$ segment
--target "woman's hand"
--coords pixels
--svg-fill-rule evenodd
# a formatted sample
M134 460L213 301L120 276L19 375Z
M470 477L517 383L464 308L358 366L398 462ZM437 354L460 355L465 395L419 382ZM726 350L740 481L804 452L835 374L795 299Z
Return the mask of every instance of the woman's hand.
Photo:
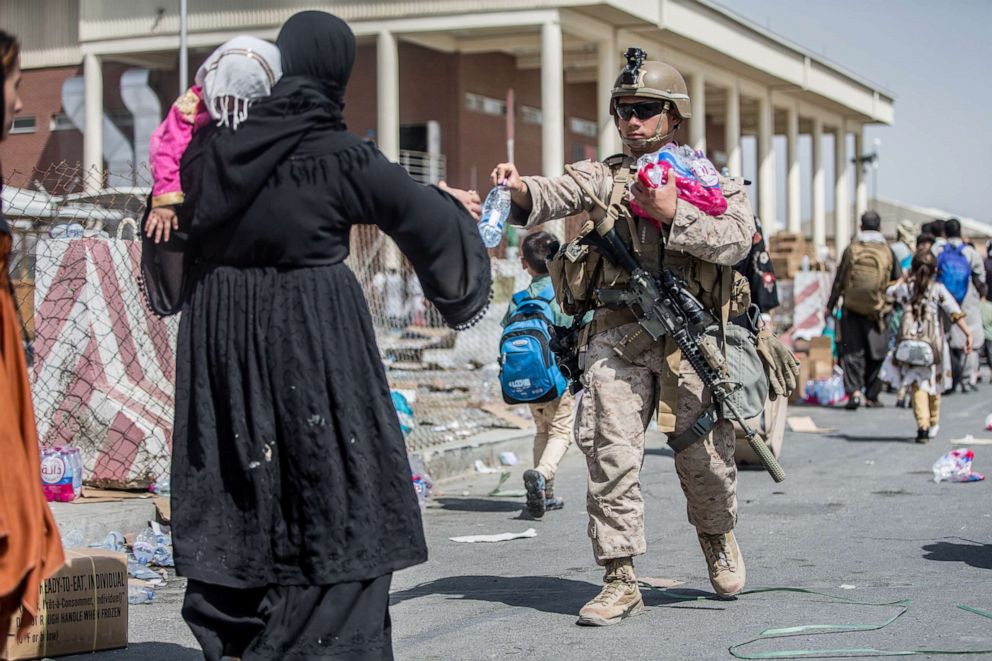
M179 229L178 220L174 206L166 206L153 208L150 212L146 224L146 235L154 240L156 244L162 241L168 241L170 236L171 231Z
M677 191L674 173L670 170L667 175L667 180L665 184L657 188L648 188L637 181L631 188L634 200L640 208L652 218L668 226L673 221L677 208Z
M449 187L445 181L439 181L438 187L456 198L465 208L475 220L479 220L481 212L481 200L479 194L474 190L465 190Z

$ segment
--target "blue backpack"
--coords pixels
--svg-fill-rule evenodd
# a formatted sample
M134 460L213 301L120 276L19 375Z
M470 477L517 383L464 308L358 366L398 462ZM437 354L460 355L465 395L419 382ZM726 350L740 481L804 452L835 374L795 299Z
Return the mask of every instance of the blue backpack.
M948 242L944 247L937 261L937 280L943 284L959 304L963 301L967 293L969 282L971 278L971 266L968 259L964 254L964 244L954 246Z
M550 344L555 316L550 304L554 299L554 290L549 284L534 297L530 297L526 290L518 292L511 298L517 307L507 324L500 339L500 370L499 379L504 400L508 404L549 402L562 397L569 383L560 370Z

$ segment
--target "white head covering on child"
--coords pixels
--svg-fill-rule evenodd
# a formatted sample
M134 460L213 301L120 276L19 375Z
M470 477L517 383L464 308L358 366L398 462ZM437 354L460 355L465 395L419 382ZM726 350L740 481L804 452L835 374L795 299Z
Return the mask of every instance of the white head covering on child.
M227 42L215 50L197 71L195 81L202 88L204 102L210 115L220 126L229 125L235 130L246 119L249 107L253 101L269 96L272 88L282 76L281 58L278 48L269 42L250 36L239 36Z

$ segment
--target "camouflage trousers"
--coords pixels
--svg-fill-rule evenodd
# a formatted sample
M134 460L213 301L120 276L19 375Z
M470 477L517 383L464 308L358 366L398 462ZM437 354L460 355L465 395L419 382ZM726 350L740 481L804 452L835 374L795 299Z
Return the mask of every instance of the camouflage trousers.
M656 409L662 374L668 369L661 343L654 345L631 363L619 356L613 348L635 325L629 324L593 335L588 344L582 381L584 388L578 404L576 442L587 459L588 471L587 509L589 520L588 532L597 562L602 565L609 559L643 554L646 549L644 519L644 505L639 476L644 456L645 431ZM735 434L731 422L719 421L706 438L677 453L675 460L676 471L686 497L689 522L704 534L728 533L735 526L737 476L734 455ZM680 433L692 425L709 402L709 394L688 362L683 359L679 367L675 433Z

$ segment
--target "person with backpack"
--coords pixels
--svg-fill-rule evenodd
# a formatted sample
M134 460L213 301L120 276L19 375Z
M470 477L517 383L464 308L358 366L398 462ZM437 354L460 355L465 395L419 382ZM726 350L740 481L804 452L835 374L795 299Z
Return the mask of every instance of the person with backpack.
M937 435L939 428L940 399L944 382L949 378L950 360L942 329L941 310L960 329L965 339L965 346L970 351L973 341L972 332L958 303L945 286L937 280L937 260L929 249L924 248L915 253L911 263L910 272L887 290L886 294L902 305L904 310L895 346L882 367L880 378L897 388L910 387L912 406L917 424L916 443L926 443Z
M868 408L882 407L878 398L879 387L877 376L887 352L887 317L891 307L885 292L890 284L899 278L901 269L887 241L880 231L881 218L875 211L866 211L861 218L861 230L849 247L844 251L827 305L827 317L831 316L839 300L843 298L839 345L840 361L844 376L844 385L848 398L847 409L856 410L864 402Z
M960 221L954 217L944 222L946 242L943 246L935 247L937 258L937 280L942 283L954 298L967 318L967 324L974 337L982 336L981 309L981 299L986 290L984 263L975 248L965 243L962 237ZM964 349L965 338L957 328L951 327L947 336L951 354L952 378L949 389L953 391L960 385L962 392L977 391L976 383L979 363L976 352Z
M523 478L527 495L527 511L535 518L541 518L547 510L561 509L565 502L554 494L554 480L558 465L570 445L575 413L567 379L558 368L549 344L555 327L566 327L572 325L572 317L563 313L556 300L546 261L559 250L559 242L552 234L542 231L527 235L521 243L521 265L532 279L529 287L514 294L502 322L504 329L500 342L500 382L504 400L510 403L525 403L529 405L536 428L533 446L534 468L525 471Z

